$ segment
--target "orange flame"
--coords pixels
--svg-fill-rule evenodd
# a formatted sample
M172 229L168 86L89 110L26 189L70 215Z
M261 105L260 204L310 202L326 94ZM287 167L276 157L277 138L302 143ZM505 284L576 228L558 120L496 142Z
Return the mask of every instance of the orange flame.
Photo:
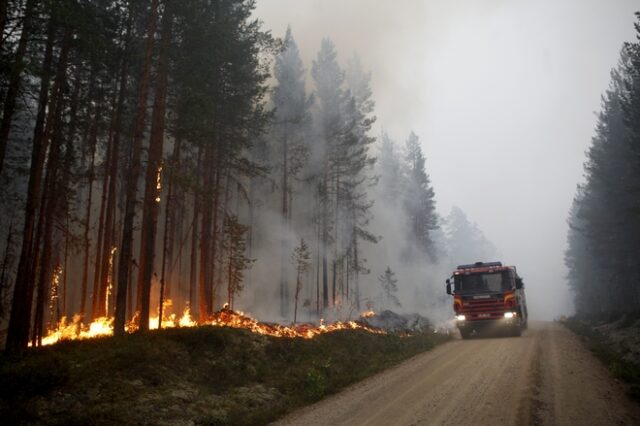
M214 313L208 320L201 324L214 326L246 329L254 333L285 338L304 338L309 339L318 335L340 330L352 330L357 329L379 334L385 334L383 330L371 327L357 321L337 322L329 324L324 324L324 320L320 320L320 325L308 324L299 324L288 326L272 323L263 323L241 312L233 311L225 304L224 308ZM75 315L71 322L64 316L54 328L50 329L42 341L42 345L50 345L63 340L79 340L113 335L113 325L114 319L105 317L98 318L88 325L83 324L79 315ZM194 327L199 324L192 318L189 306L187 306L180 317L173 313L163 315L162 328ZM125 329L129 334L137 331L137 312L133 319L126 324ZM158 316L149 318L149 329L153 330L158 328ZM170 311L172 304L171 300L166 300L164 312Z

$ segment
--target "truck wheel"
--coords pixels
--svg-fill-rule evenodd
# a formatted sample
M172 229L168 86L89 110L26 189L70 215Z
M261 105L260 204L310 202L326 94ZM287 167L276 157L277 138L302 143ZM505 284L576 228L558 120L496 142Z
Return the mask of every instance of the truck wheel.
M471 338L472 334L472 332L471 330L463 329L459 329L461 336L463 339L467 339Z
M524 330L524 325L522 321L522 319L519 319L517 324L518 325L511 329L511 336L517 337L521 336L522 332L523 328Z

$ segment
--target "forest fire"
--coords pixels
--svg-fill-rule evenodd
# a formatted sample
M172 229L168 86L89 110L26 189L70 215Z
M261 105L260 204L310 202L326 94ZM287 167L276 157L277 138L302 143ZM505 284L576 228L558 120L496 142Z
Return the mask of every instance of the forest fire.
M379 334L385 334L384 330L368 326L357 321L336 322L329 324L324 324L322 319L319 326L308 323L298 324L287 326L274 323L263 323L243 313L229 309L226 304L223 308L212 315L210 319L201 324L222 327L229 327L249 330L254 333L285 338L302 338L309 339L318 335L340 330L353 330L357 329ZM62 317L55 328L49 329L46 336L42 340L42 346L51 345L63 340L80 340L113 335L113 327L114 319L105 317L99 318L87 325L82 323L80 315L75 315L70 322L67 317ZM191 327L199 326L198 322L191 317L189 308L187 306L180 317L173 313L164 316L162 322L162 328ZM138 330L135 318L124 327L129 334ZM149 330L158 329L158 317L150 317L149 322ZM172 307L169 299L165 304L165 309Z

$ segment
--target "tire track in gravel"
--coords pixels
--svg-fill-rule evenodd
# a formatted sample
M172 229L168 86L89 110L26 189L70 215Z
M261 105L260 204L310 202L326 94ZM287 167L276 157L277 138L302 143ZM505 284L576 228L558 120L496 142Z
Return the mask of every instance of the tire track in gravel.
M483 338L468 340L458 340L445 344L354 385L315 404L295 412L275 423L279 425L491 425L501 424L528 425L640 425L640 408L627 400L622 389L610 376L606 370L569 330L556 323L535 323L519 338Z

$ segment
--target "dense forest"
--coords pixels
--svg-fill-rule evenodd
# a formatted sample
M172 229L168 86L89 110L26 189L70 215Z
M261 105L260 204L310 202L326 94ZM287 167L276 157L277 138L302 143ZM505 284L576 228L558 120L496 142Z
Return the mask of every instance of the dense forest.
M9 351L36 345L61 321L85 324L102 317L113 318L114 333L150 328L150 319L188 308L196 321L203 322L224 303L280 322L347 317L364 309L400 308L427 310L443 298L441 284L452 263L450 253L465 252L464 261L491 259L497 252L461 209L454 208L447 219L437 215L435 196L419 136L409 131L404 143L396 143L384 132L374 135L375 112L370 76L355 53L342 65L335 44L324 38L311 65L303 64L291 29L280 39L265 30L253 16L253 0L0 0L0 106L2 113L0 132L0 323Z
M640 309L640 200L640 14L636 14L639 20L635 25L637 42L623 44L618 65L612 70L610 87L602 97L602 107L585 165L585 183L578 186L569 217L568 248L566 252L565 262L569 270L569 284L575 293L576 311L582 314L593 314Z

